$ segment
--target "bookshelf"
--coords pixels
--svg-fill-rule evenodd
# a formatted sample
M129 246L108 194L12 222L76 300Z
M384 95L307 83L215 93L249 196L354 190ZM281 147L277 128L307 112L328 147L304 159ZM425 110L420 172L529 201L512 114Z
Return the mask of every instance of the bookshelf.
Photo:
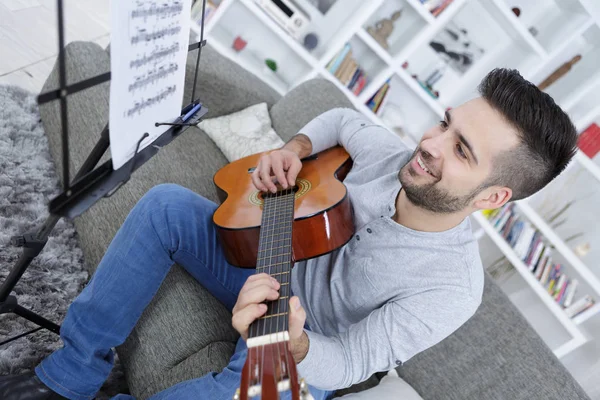
M318 46L310 51L277 24L252 0L223 0L206 26L205 33L211 45L254 73L282 94L308 79L319 77L329 80L344 93L356 108L375 122L397 133L413 148L425 130L439 121L447 109L477 96L476 86L486 73L494 67L515 67L530 81L539 84L556 69L577 55L583 56L567 74L546 89L570 115L580 133L593 123L600 124L600 105L597 100L600 82L600 2L592 0L454 0L436 17L418 0L337 0L325 15L311 5L311 0L294 0L311 18L312 30L319 38ZM565 266L566 273L581 281L580 291L595 297L596 304L578 316L570 319L481 212L474 214L473 219L482 227L478 233L482 250L507 257L517 273L511 282L515 295L511 297L558 356L572 363L591 354L600 359L600 346L589 347L600 339L600 227L600 217L589 218L600 202L600 155L591 159L579 151L567 169L581 175L580 182L566 190L560 188L570 175L556 181L536 195L516 203L519 214L533 225L554 248L555 258ZM459 70L445 67L443 77L433 84L437 97L423 87L423 81L439 67L444 54L429 43L440 39L446 30L455 26L463 27L477 47L483 49L469 68ZM591 189L599 190L585 200L578 201L569 214L575 224L586 224L585 238L592 244L592 250L584 257L578 256L567 239L574 228L568 224L557 227L548 220L544 202L548 199L582 195ZM346 44L350 43L357 62L366 72L366 83L357 95L341 82L327 67ZM387 41L388 47L384 48L368 32L369 27L401 9L402 13ZM366 104L386 84L390 86L375 112ZM262 64L266 56L275 59L281 67L276 74L265 73ZM238 34L248 41L247 47L238 54L230 44ZM520 9L519 17L510 9L516 6ZM199 34L198 26L192 27Z

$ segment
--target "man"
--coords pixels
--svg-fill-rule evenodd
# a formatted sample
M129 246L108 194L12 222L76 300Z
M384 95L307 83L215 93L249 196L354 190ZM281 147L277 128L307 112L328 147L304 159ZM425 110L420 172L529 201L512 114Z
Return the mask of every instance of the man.
M332 109L311 121L281 149L263 156L252 178L257 189L275 191L274 178L284 188L293 185L301 167L300 159L340 143L355 161L345 181L353 208L356 234L345 246L330 254L296 264L293 270L290 306L290 347L301 376L305 377L316 400L329 398L333 391L367 379L373 373L393 368L449 336L474 314L481 301L485 277L468 216L477 210L499 208L511 200L524 198L543 188L565 168L576 151L577 132L566 114L549 97L512 70L499 69L491 72L479 85L481 96L447 112L443 121L425 133L415 151L411 153L397 136L371 123L359 113L346 109ZM175 185L159 185L148 192L135 206L110 245L91 282L70 307L60 333L65 346L44 360L33 373L0 379L0 398L9 400L68 399L91 399L111 371L113 357L111 348L123 343L174 262L181 265L232 311L232 323L241 336L229 365L225 370L179 384L156 395L151 399L230 399L240 381L240 374L246 355L245 341L249 324L265 313L264 301L277 299L279 283L269 276L229 266L224 259L211 218L217 205L188 190Z

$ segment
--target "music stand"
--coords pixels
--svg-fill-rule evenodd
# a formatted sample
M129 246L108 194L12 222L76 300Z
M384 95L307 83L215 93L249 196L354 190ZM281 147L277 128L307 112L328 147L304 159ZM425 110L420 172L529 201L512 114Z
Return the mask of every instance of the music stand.
M109 129L107 125L101 133L101 137L71 183L69 177L69 159L67 111L67 96L110 80L111 73L109 72L67 86L65 60L64 37L63 4L62 0L57 0L59 61L59 88L40 94L36 101L40 105L59 99L62 131L63 192L49 202L49 217L38 231L11 238L11 244L18 247L23 247L23 253L0 288L0 314L14 313L38 325L36 328L1 342L0 346L45 328L60 335L60 326L34 312L19 305L16 296L9 295L32 261L43 249L52 230L61 217L73 218L81 214L102 198L111 196L130 179L132 173L155 155L159 149L167 145L190 126L196 125L208 111L195 96L199 65L202 49L206 44L204 37L204 19L206 0L202 0L202 11L200 41L189 45L188 52L198 49L193 87L190 102L181 112L174 122L156 122L155 126L166 125L172 126L157 138L148 146L139 151L140 143L148 136L147 132L139 139L133 158L118 169L113 171L112 158L96 168L96 166L109 147Z

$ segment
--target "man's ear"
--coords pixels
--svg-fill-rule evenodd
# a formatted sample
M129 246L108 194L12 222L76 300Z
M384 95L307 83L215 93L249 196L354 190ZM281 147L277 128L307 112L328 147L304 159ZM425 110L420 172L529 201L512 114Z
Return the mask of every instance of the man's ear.
M512 191L510 188L502 186L492 186L483 191L478 200L474 201L474 207L478 209L494 209L499 208L506 204L510 200L512 196Z

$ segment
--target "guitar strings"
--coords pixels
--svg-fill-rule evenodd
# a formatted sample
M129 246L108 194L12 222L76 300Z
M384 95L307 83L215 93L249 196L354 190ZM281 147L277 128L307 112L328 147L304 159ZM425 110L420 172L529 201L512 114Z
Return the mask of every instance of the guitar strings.
M287 299L284 303L283 329L289 332L289 320L288 307L290 299L291 291L291 256L292 242L291 242L293 230L294 210L294 193L291 187L288 195L289 201L287 213L291 212L291 216L287 215L286 221L290 221L290 226L286 234L286 242L290 250L290 255L289 260L290 264L288 267L288 276L287 295ZM291 380L290 369L290 363L288 357L289 349L284 349L285 365L287 374L289 379ZM289 237L287 237L287 233L289 233ZM286 318L288 321L286 324ZM291 192L291 198L290 198L290 194ZM291 206L291 210L289 209Z
M269 260L268 267L267 265L269 275L271 275L272 262L273 258L273 239L275 235L275 227L274 218L277 214L277 200L278 192L276 192L274 196L275 198L273 206L269 206L269 209L273 209L272 214L274 215L269 215L270 220L269 222L273 228L271 235L271 242ZM261 346L262 349L261 366L260 383L262 388L263 373L262 372L264 368L264 350L266 346ZM263 318L262 329L262 335L265 335L266 326L266 322ZM268 198L273 198L273 196L269 194ZM269 320L269 325L271 322Z
M291 226L288 228L289 214L289 189L286 189L281 201L283 204L283 233L284 238L280 240L284 242L283 250L285 255L289 251L291 254L291 247L289 242L288 244L288 236ZM281 300L277 300L277 318L276 327L277 331L285 331L285 316L281 318L281 310L280 306ZM276 272L281 272L281 276L283 277L283 273L285 269L284 261L289 257L283 255L277 263L281 263L281 269L278 267ZM277 342L277 353L279 362L284 362L280 351L281 349L281 342ZM288 285L285 286L286 290L283 290L283 285L280 290L280 296L288 294L290 282L287 278ZM284 351L285 364L285 370L287 374L289 371L289 367L287 359L287 352ZM283 369L280 369L279 380L284 381L285 377ZM289 295L287 295L287 299L289 302ZM283 323L279 324L281 320Z
M279 305L280 301L279 298L276 301L276 308L274 304L273 310L276 315L276 318L271 318L269 329L270 333L273 333L272 325L273 319L276 319L276 331L279 331L278 327L279 315L277 315L279 312ZM278 263L282 262L283 257L276 255L275 258L275 264L277 265L274 272L277 273L279 269ZM276 208L281 204L281 200L282 196L280 191L278 190L276 200ZM281 357L279 350L279 342L276 342L276 352L277 358L280 363ZM277 377L275 373L277 370L273 359L274 366L273 364L273 377L274 381L278 378L281 380L281 375ZM275 235L277 238L277 244L279 244L279 237L281 233L280 226L278 226L277 231L279 232ZM281 293L284 286L280 285L279 293L279 297L281 297ZM278 218L276 225L279 225L281 224L281 218ZM276 213L275 218L279 217ZM276 253L280 253L279 249ZM277 393L278 398L280 393ZM282 249L285 250L285 248Z

